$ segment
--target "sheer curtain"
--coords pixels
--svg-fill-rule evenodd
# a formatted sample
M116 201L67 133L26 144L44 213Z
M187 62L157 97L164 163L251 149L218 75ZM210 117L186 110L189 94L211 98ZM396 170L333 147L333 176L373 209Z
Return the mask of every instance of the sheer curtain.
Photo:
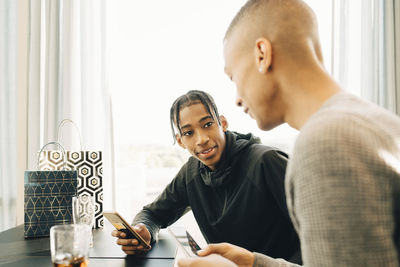
M101 0L42 0L40 1L30 1L29 13L30 17L28 53L28 109L27 142L28 168L34 170L37 158L37 152L42 146L51 141L56 141L58 125L62 120L67 118L72 120L78 125L83 141L83 150L103 150L103 177L104 199L105 210L109 207L111 196L112 167L111 158L113 154L110 100L106 84L105 43L105 2ZM75 133L75 128L67 126L62 133L62 142L66 149L72 149L79 150L79 134Z
M15 29L16 19L16 3L12 0L0 0L0 31L2 34L2 38L0 38L0 232L16 225L16 221L16 105L15 107L16 99L16 33Z
M362 66L363 77L361 85L361 95L370 100L400 115L400 2L397 0L387 0L383 1L371 0L364 0L362 3L362 45L361 49L363 57L361 62Z
M400 2L397 0L334 0L333 7L334 16L332 60L333 75L342 85L347 90L390 110L400 116Z

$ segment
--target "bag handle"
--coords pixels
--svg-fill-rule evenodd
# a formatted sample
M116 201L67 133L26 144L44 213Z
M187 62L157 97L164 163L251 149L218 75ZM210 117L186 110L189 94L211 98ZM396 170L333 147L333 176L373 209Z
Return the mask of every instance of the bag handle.
M41 149L38 155L36 170L39 171L40 160L40 156L45 147L49 145L56 145L60 147L62 151L63 155L63 170L65 170L66 169L67 159L65 150L62 145L57 142L50 142L46 144L41 148Z
M61 135L61 130L63 126L67 123L71 123L73 125L77 132L79 136L80 145L80 149L82 152L82 136L81 136L79 128L75 122L74 122L70 119L63 119L60 123L58 127L57 136L57 142L60 143Z

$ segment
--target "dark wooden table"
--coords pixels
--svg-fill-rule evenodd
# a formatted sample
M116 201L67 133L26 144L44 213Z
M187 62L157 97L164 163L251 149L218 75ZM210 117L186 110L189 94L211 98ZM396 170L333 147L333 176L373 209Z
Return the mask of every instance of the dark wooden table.
M116 238L112 237L111 233L113 226L106 221L104 229L93 229L93 240L94 246L90 249L89 266L107 266L114 267L133 266L160 267L164 266L173 267L177 249L175 242L166 230L161 230L158 241L152 245L152 250L145 254L137 256L127 256L116 243ZM24 227L21 225L0 233L0 266L14 266L18 267L29 266L53 266L51 261L50 252L50 242L48 237L29 239L24 239Z

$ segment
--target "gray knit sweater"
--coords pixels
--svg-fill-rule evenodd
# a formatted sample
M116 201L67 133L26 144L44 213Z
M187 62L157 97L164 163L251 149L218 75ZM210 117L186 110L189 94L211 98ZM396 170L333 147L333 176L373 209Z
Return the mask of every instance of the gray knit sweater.
M349 94L341 92L332 97L325 102L318 112L311 117L300 131L286 173L286 185L287 202L290 214L300 238L303 262L305 266L399 266L400 250L400 118L384 109ZM255 253L255 266L290 266L295 265L284 261Z

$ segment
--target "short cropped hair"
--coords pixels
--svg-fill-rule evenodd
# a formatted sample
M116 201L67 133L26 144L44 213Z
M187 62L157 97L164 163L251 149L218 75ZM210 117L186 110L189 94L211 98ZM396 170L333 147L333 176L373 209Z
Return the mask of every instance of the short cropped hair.
M191 105L200 103L203 104L209 114L212 118L216 119L216 120L220 126L221 122L219 116L218 110L213 98L207 93L203 91L197 90L190 90L185 94L177 98L172 105L170 112L170 120L171 128L174 140L175 143L176 139L176 134L174 124L181 135L179 114L182 109Z
M263 0L248 0L241 8L237 13L231 22L226 32L225 37L226 38L233 32L235 28L239 23L250 11L255 9L260 6L260 5Z

